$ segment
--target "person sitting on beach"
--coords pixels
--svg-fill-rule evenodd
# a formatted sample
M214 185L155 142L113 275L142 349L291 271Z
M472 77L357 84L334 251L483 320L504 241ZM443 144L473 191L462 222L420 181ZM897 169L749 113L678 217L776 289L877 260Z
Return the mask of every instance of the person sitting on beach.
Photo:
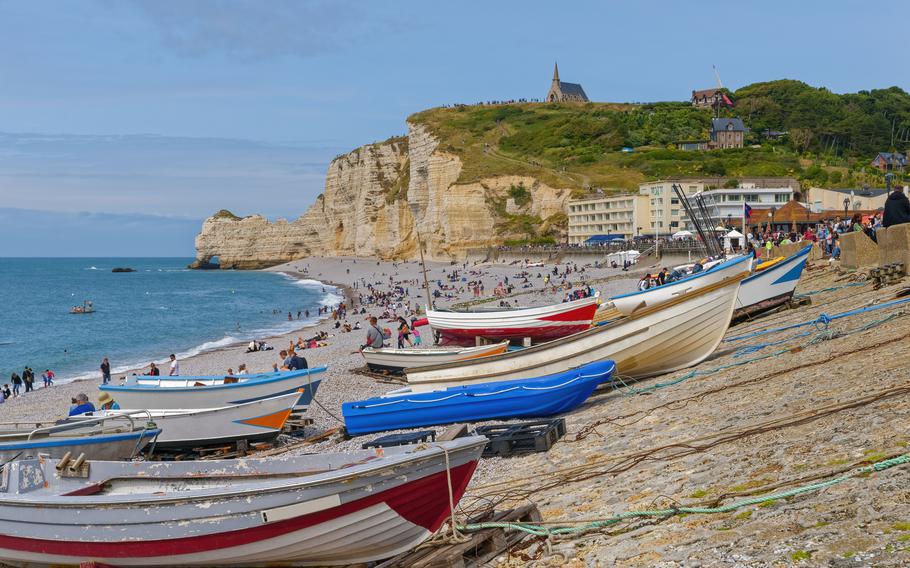
M10 388L8 384L4 384L2 388L2 394L4 399L8 399L11 397L11 393Z
M235 374L234 371L232 367L229 367L227 370L226 375L228 376L232 376Z
M308 368L308 364L305 358L298 356L292 348L288 353L282 368L286 370L300 370Z
M79 393L76 397L71 399L73 405L69 411L68 415L73 416L95 411L95 408L93 404L89 402L88 396L84 393Z
M247 369L247 365L245 363L241 363L238 367L237 375L244 375L249 374Z
M115 401L108 392L103 392L98 395L99 406L98 410L119 410L120 408L119 404Z
M160 375L160 371L154 362L151 362L150 365L149 371L147 374L150 376L158 376Z

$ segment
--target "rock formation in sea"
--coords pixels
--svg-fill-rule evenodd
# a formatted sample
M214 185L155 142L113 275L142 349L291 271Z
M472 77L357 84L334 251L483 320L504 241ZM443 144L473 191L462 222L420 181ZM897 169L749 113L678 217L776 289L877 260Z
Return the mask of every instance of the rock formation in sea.
M328 168L324 191L310 208L294 221L282 219L272 222L259 215L238 217L224 210L206 219L196 241L196 266L204 265L216 257L222 268L253 269L314 255L339 256L373 256L384 259L410 259L418 256L416 225L429 259L461 258L470 249L498 244L507 239L526 237L520 223L553 224L564 218L564 203L572 192L568 189L551 187L532 177L508 175L490 177L467 183L458 183L463 165L460 157L439 149L439 141L424 125L408 122L408 135L360 147L333 160Z

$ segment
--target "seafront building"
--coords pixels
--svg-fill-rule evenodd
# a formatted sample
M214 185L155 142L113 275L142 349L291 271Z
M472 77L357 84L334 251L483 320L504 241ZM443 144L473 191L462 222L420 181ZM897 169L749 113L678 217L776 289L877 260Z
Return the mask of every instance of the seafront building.
M832 189L813 187L807 191L807 200L813 212L830 211L842 211L846 208L850 212L862 210L872 210L883 209L888 196L888 190L884 188L871 188L865 187L859 188Z
M626 194L598 195L570 201L567 204L568 228L568 241L570 245L582 245L591 238L600 235L620 235L625 239L631 238L647 227L649 222L648 198L640 194Z
M566 205L568 220L568 243L574 245L583 244L594 236L619 235L626 239L636 236L668 236L679 231L693 229L673 187L678 184L687 197L701 192L714 207L712 214L722 222L742 227L743 203L760 208L780 208L792 199L799 186L797 179L784 177L764 178L746 178L735 180L735 187L724 188L732 183L731 178L717 177L700 178L673 178L641 183L638 193L599 194L569 201Z

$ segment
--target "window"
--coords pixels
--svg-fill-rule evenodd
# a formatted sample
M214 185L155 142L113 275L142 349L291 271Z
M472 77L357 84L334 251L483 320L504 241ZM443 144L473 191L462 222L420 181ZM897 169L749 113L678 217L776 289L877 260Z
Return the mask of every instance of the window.
M678 198L671 198L671 204L676 205L680 204Z
M741 201L741 195L737 194L731 194L727 196L727 201L733 202L737 202Z
M759 201L759 195L757 194L747 194L744 196L746 201Z
M777 203L785 203L789 201L791 197L787 194L775 194L774 197L774 201Z
M671 212L671 216L679 216L679 210L677 209L671 209L670 214Z

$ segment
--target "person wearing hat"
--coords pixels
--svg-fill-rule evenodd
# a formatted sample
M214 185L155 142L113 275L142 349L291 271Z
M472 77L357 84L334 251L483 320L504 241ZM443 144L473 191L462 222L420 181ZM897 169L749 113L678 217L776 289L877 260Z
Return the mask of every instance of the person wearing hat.
M71 399L73 405L69 411L68 415L73 416L95 411L95 407L89 401L88 396L84 393L79 393L76 397Z
M119 404L114 400L108 392L102 392L98 397L99 405L100 403L99 410L119 410L120 408Z

